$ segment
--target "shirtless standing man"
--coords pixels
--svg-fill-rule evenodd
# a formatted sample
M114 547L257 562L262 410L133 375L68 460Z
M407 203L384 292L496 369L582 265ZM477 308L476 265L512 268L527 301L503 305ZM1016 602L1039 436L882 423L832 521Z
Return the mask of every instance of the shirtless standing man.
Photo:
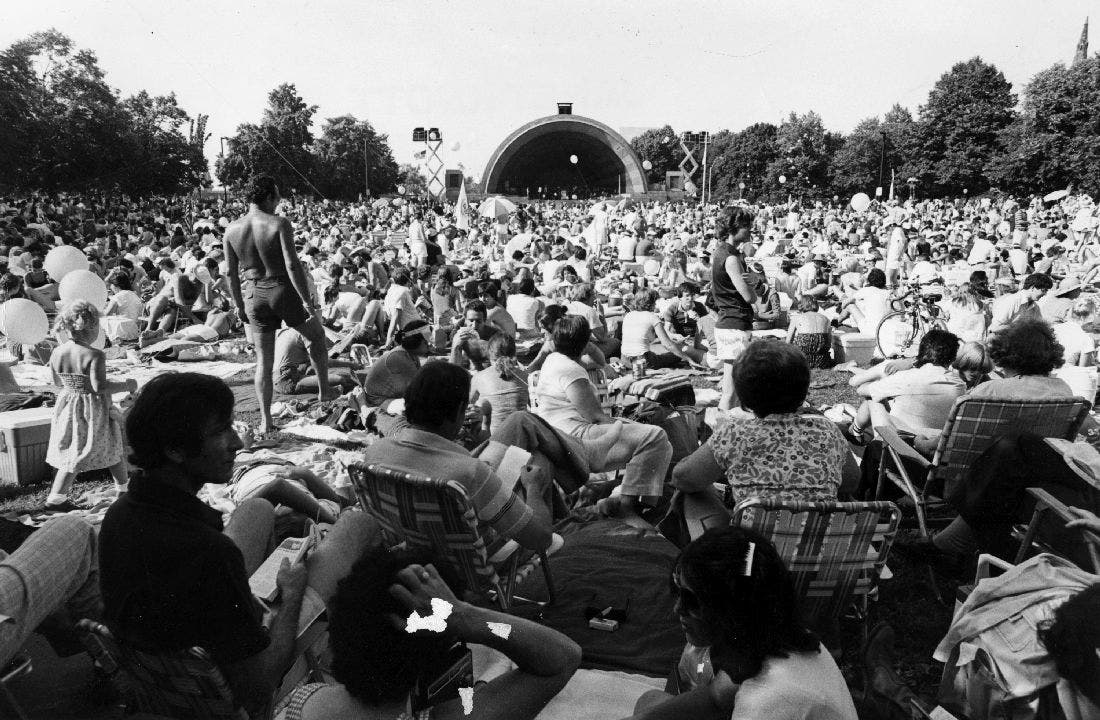
M261 432L267 433L275 429L271 414L275 336L282 323L296 330L306 341L312 365L318 379L318 398L323 401L336 397L328 383L328 364L324 333L319 318L318 306L310 293L306 276L295 250L292 226L286 218L273 214L282 198L274 179L266 174L252 177L247 193L251 211L227 227L223 248L227 260L230 291L241 320L251 326L257 352L256 391L261 407Z

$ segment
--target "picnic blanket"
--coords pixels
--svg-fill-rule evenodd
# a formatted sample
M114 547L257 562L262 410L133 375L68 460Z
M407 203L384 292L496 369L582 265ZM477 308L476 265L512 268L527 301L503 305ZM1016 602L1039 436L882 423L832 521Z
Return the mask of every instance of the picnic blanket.
M685 640L675 615L669 579L678 551L674 545L653 531L642 531L612 519L599 519L587 522L571 518L557 529L566 537L565 546L550 559L557 595L557 604L543 608L543 623L565 634L581 645L584 654L582 666L586 668L634 672L661 678L666 677L680 657ZM584 609L594 602L627 605L625 621L616 632L606 632L589 628ZM517 594L526 597L546 597L543 573L533 572L520 584Z

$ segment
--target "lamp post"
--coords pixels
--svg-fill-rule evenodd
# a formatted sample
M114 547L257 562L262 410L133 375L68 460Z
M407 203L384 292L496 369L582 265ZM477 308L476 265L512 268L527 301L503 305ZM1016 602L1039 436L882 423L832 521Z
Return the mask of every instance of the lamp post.
M743 192L746 186L746 184L742 181L738 183L739 193L739 201L743 199Z
M883 129L879 131L881 139L880 162L880 168L878 184L876 191L876 198L881 198L883 191L884 174L886 165L886 133Z

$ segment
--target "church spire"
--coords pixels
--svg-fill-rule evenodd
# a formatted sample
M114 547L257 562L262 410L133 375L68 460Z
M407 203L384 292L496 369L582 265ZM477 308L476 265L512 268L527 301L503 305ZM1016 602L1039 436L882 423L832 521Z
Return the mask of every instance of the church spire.
M1079 41L1077 45L1073 63L1075 64L1086 60L1088 51L1088 19L1087 17Z

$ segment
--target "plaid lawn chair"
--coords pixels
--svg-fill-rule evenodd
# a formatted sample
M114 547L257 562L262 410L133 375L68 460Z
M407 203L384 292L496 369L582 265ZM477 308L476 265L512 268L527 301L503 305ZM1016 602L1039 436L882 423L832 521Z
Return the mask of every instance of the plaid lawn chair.
M118 643L106 626L84 618L78 624L79 635L86 649L124 698L129 711L147 713L181 719L208 720L249 720L248 712L236 705L230 688L223 674L204 649L197 647L175 652L159 653L144 651ZM270 717L270 704L261 717Z
M884 444L875 497L880 497L886 482L894 484L913 502L921 535L929 539L926 516L931 489L942 482L945 498L958 483L964 482L975 460L1000 437L1015 432L1026 432L1043 437L1073 440L1092 405L1087 400L1080 398L1053 400L1003 400L963 397L956 401L941 435L931 462L902 439L892 426L875 426L875 432ZM913 465L926 475L921 481L911 475ZM942 504L941 500L933 498L932 502ZM911 462L908 468L903 460Z
M868 596L877 584L899 524L900 512L893 502L800 502L754 497L739 502L733 510L731 524L756 531L772 542L791 574L807 621L812 626L837 618L855 604L862 620L866 619Z
M408 547L425 547L451 564L470 590L494 600L504 612L511 608L519 572L522 548L513 540L494 539L490 533L483 533L464 486L455 481L427 477L399 471L376 464L354 463L347 468L362 508L378 519L391 546L404 542ZM546 552L538 552L538 557L545 579L551 605L556 598Z
M1034 552L1046 552L1065 557L1087 571L1100 574L1100 536L1086 529L1067 529L1063 526L1075 517L1068 512L1067 506L1044 489L1032 487L1026 490L1037 501L1031 520L1021 536L1021 543L1015 559L1016 564L1022 563Z

